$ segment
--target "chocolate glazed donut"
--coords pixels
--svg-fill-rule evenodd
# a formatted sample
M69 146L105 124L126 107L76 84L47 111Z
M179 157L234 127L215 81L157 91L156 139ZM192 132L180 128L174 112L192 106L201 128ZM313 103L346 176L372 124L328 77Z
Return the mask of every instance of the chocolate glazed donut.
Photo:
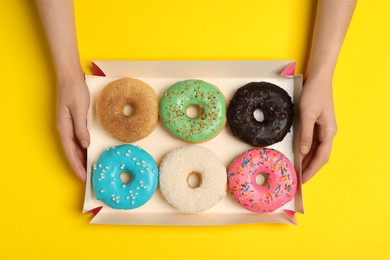
M282 141L285 136L289 131L293 122L294 114L293 104L291 98L286 91L274 84L267 82L251 82L238 89L231 100L227 112L227 121L232 133L243 141L253 146L257 146L264 147ZM258 122L254 116L254 111L260 109L263 113L264 119Z

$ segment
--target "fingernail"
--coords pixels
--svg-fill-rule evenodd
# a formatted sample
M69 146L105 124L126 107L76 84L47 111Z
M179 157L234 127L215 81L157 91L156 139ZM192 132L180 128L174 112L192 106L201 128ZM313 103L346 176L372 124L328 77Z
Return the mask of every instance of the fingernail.
M83 148L87 148L88 146L88 142L86 140L82 140L80 143Z
M305 155L309 152L309 147L307 146L301 146L300 152Z

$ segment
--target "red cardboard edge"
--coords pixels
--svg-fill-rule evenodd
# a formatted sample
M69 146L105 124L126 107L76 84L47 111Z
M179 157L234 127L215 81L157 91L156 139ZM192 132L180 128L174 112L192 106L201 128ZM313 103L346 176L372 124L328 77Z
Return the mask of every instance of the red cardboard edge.
M296 225L297 225L296 217L295 214L296 212L292 210L288 210L287 209L283 210L283 211L288 218Z
M296 63L295 61L291 63L281 72L281 74L279 75L286 77L294 77L295 73Z
M105 77L106 76L104 72L93 62L92 63L92 74L96 76L101 76Z
M91 220L100 212L103 207L104 206L101 206L94 208L86 212L87 213L91 213L92 215Z

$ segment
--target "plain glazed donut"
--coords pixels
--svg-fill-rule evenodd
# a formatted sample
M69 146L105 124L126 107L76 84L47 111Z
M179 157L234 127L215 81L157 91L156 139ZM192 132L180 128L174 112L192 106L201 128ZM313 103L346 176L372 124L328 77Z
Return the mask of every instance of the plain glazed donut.
M206 141L214 137L218 134L225 124L226 112L226 105L224 97L220 91L214 86L202 80L186 80L173 84L164 94L160 100L160 117L165 128L173 135L179 139L191 143L198 143ZM197 107L199 114L197 118L191 118L186 114L187 108L191 105Z
M245 142L253 146L257 146L264 147L282 141L290 129L293 122L294 114L293 104L291 98L286 91L274 84L266 82L252 82L243 86L237 90L230 102L227 113L227 118L229 127L234 136L236 136ZM264 118L261 122L256 120L254 113L258 108L263 112Z
M158 99L156 94L152 88L147 84L137 79L124 78L111 82L102 90L97 99L96 108L97 116L102 127L111 135L121 141L130 143L141 139L149 135L157 125L158 119ZM126 116L124 110L127 105L131 106L133 110L129 116Z
M109 148L102 152L97 162L93 166L93 173L92 177L93 189L97 200L100 200L110 207L116 209L132 209L137 208L145 204L153 196L158 184L158 168L152 156L138 146L126 144ZM121 181L121 173L126 173L131 175L131 181L126 184Z
M183 212L200 212L209 209L222 199L226 194L226 185L227 181L226 168L217 156L211 151L203 147L192 145L173 150L166 155L161 162L159 175L161 192L165 199L177 209ZM188 176L193 172L200 174L201 180L200 186L196 188L191 188L187 181Z
M233 195L235 200L243 207L254 212L261 213L272 212L289 202L295 195L297 183L297 176L293 164L281 153L273 149L261 148L257 148L248 151L237 157L231 164L228 169L228 184L229 190ZM258 185L256 181L256 177L261 174L264 178L263 185Z

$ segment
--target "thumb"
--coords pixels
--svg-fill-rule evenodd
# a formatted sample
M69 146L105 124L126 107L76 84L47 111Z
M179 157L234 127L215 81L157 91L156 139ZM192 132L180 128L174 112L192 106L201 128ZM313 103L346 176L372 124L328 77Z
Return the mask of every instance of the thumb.
M299 141L299 150L302 155L304 155L308 154L311 148L313 137L313 135L315 120L311 118L313 117L303 116L301 118L301 129Z
M87 119L86 121L87 115L87 111L81 110L80 108L80 110L74 112L72 115L74 126L76 136L80 145L84 148L88 148L90 142L90 138L89 133L87 127Z

